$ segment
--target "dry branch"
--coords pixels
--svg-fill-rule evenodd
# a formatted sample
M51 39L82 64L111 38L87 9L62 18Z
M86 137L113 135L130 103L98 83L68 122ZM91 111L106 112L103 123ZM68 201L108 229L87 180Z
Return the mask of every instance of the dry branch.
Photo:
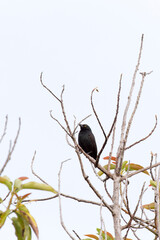
M21 120L19 117L19 124L16 136L14 140L13 147L10 140L10 142L9 151L5 162L3 166L0 171L0 177L6 167L8 163L11 159L12 154L13 154L15 147L16 146L20 131L21 125Z
M117 97L117 104L115 116L109 132L107 136L106 135L105 140L97 156L96 163L95 162L95 167L99 166L98 165L99 160L100 156L104 149L113 130L114 128L115 123L116 123L119 110L120 95L121 89L122 74L121 74L119 82L119 87ZM97 116L97 120L99 123L101 127L101 124L99 119ZM103 132L103 129L102 130Z
M124 149L127 150L132 147L138 144L143 141L144 141L152 135L155 130L157 126L157 117L155 114L155 120L156 120L155 124L153 128L147 136L137 141L129 146Z
M137 75L137 73L139 69L142 52L143 42L144 35L142 33L141 42L139 53L137 64L135 68L130 89L126 106L124 112L122 123L121 130L120 144L117 153L117 157L116 170L116 174L120 174L122 164L123 160L124 152L126 144L126 141L127 139L125 135L126 124L128 111L130 106L133 92L135 84L135 80Z
M49 88L44 84L42 79L43 77L43 72L41 72L40 77L40 81L43 87L54 97L57 101L61 103L61 101Z
M0 143L1 143L3 139L6 134L7 127L8 121L8 115L6 115L6 118L4 128L2 135L0 139Z
M61 224L63 228L72 240L76 240L75 239L68 230L65 225L63 219L62 213L61 198L60 190L61 184L61 178L60 180L61 175L62 167L64 163L68 161L69 160L66 160L62 162L60 168L58 175L58 191L59 205L60 218Z

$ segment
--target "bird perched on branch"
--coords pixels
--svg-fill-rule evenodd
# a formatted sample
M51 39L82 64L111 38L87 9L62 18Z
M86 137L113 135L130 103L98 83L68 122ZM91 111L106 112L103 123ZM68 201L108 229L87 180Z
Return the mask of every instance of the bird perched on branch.
M97 147L94 135L93 134L90 127L86 124L80 125L82 124L79 124L80 128L80 131L78 137L78 142L81 147L85 152L96 160L97 154Z

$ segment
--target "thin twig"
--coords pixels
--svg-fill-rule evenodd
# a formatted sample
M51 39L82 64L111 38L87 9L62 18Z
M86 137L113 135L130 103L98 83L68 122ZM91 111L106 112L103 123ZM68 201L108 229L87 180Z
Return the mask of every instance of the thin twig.
M106 184L107 180L105 180L104 183L104 187L106 192L108 196L111 200L113 203L113 200L107 188L107 185Z
M10 141L10 146L7 158L3 166L0 171L0 177L3 172L8 163L11 159L11 157L17 143L18 138L19 136L21 125L21 120L19 117L19 124L16 136L14 141L13 146L11 146L11 142Z
M156 164L152 165L152 167L150 166L143 168L139 170L133 172L128 175L128 179L129 178L135 175L145 171L151 168L154 168L160 165L160 162L159 162ZM121 177L121 181L122 181L126 179L126 175Z
M126 238L128 234L128 232L130 228L132 220L133 220L136 213L138 209L138 207L140 203L140 201L143 195L145 184L145 182L142 187L140 195L136 206L134 211L132 215L130 215L130 219L127 225L127 231L124 239L126 239Z
M156 220L155 218L156 221L155 221L157 232L159 238L160 240L160 218L159 213L160 215L159 206L159 201L160 203L159 198L159 189L160 183L159 185L160 175L160 165L157 170L156 168L157 171L158 169L158 173L156 174L157 176L155 177L157 186L156 185L155 192L155 214L156 218L155 216ZM157 162L157 153L155 156L155 162Z
M91 116L91 114L90 114L84 118L79 122L78 123L74 128L73 133L74 136L75 134L75 133L80 124Z
M75 149L74 145L72 145L69 141L68 136L69 136L67 132L66 134L66 140L69 146Z
M81 203L85 203L94 205L99 206L102 204L94 201L83 199L82 199L72 196L66 194L60 193L61 195L62 196L66 198L70 198L69 199L77 201ZM55 195L51 197L38 199L23 200L22 202L37 202L46 201L54 199L58 197L58 194ZM107 207L104 205L103 203L103 207Z
M9 191L5 198L4 197L3 202L7 199L11 192Z
M69 125L66 114L63 101L63 96L65 88L65 86L63 85L61 93L61 106L62 114L64 118L64 119L67 129L68 134L69 132L69 136L73 137L73 134Z
M115 123L116 123L119 110L120 95L121 89L122 74L121 73L119 83L119 87L117 97L117 104L115 116L109 132L105 139L105 140L97 156L96 163L95 162L95 167L99 166L98 165L99 160L100 156L104 149L113 130Z
M49 88L43 83L42 78L43 72L41 72L40 77L40 81L43 87L55 98L61 103L61 101Z
M104 180L100 177L96 171L96 170L93 164L91 162L91 166L94 173L99 180L103 182Z
M31 163L31 168L32 174L38 178L38 179L44 183L44 184L49 185L48 183L44 181L41 177L36 174L33 168L33 164L35 159L36 153L36 152L35 150Z
M70 159L63 161L61 164L60 169L58 175L58 191L59 205L60 218L61 224L63 228L69 236L71 239L75 240L75 238L70 234L65 225L63 220L62 213L61 198L60 190L61 184L61 178L60 180L62 168L64 163L68 161Z
M107 233L104 220L102 215L102 211L103 203L101 200L100 211L100 219L101 225L99 237L99 240L101 240L101 239L107 240ZM104 239L102 235L103 230L104 228L105 238L106 239Z
M103 204L109 209L112 214L112 207L105 202L107 201L104 201L104 200L99 192L94 186L89 179L89 176L87 176L84 170L83 164L80 156L79 150L78 148L76 152L80 163L80 165L82 174L84 179L88 184L89 186L95 194L100 200L102 200ZM92 160L92 157L91 158Z
M153 171L151 170L153 170L152 166L153 160L153 153L151 151L151 155L150 168L150 174L153 181L155 181L155 179L153 175Z
M151 136L155 130L157 126L157 117L155 114L155 117L156 121L154 126L150 133L145 137L141 139L138 141L137 141L129 146L124 149L127 150L132 147L136 145L145 140Z
M75 148L79 148L78 149L76 152L79 150L81 151L79 152L81 152L88 158L86 159L90 159L88 160L95 165L96 161L96 160L87 154L76 142L75 140ZM113 179L113 174L109 171L107 170L98 163L98 166L97 166L99 170L100 170L108 176L106 177Z
M115 124L113 130L112 138L111 149L109 155L108 166L107 170L110 171L110 167L112 154L114 145L115 137L116 123Z
M137 65L136 65L132 80L132 81L129 93L127 103L125 108L122 122L121 131L120 144L117 153L117 159L115 172L119 175L121 170L121 166L123 161L124 151L126 143L125 131L126 127L127 116L128 112L131 102L133 91L134 89L136 76L140 65L140 62L142 53L143 41L144 36L142 33L141 42L138 58Z
M4 128L3 133L0 139L0 143L1 143L3 139L6 134L7 127L8 121L8 115L6 115L6 118Z
M101 123L97 113L94 106L93 101L93 94L95 91L99 92L98 89L99 88L94 88L91 93L91 103L92 109L98 122L101 129L105 138L107 138L107 136Z
M72 230L75 235L76 235L79 240L82 240L76 232L75 230Z
M70 136L69 132L65 129L65 128L59 121L59 120L54 117L53 118L52 111L51 109L50 111L50 115L53 120L55 120L66 133L66 134Z

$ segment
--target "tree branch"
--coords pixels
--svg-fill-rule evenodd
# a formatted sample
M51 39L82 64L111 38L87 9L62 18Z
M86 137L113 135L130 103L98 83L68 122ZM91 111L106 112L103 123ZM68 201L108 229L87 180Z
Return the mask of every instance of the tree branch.
M157 126L157 117L155 114L155 119L156 121L154 126L150 133L145 137L141 139L138 141L137 141L129 146L124 149L127 150L132 147L136 145L145 140L151 136L155 130Z
M58 191L59 205L60 218L61 224L63 228L72 240L75 240L75 238L70 234L65 225L63 220L62 213L61 198L60 190L60 186L61 180L60 180L62 168L63 164L69 160L66 160L62 162L60 168L58 175Z
M44 84L42 80L43 72L41 72L40 77L40 81L43 87L54 97L57 101L61 103L61 101L49 88Z
M117 97L117 106L115 116L109 132L107 136L106 137L101 149L100 150L97 156L96 163L95 162L95 167L99 166L98 165L99 160L100 156L104 149L113 130L115 123L116 123L119 110L120 95L121 89L122 74L121 74L119 82L119 87Z
M127 139L125 135L126 123L128 111L130 106L133 92L135 84L135 80L137 75L137 73L139 69L142 52L143 42L144 35L142 33L141 42L139 53L137 64L135 68L130 89L126 106L124 112L122 123L121 130L120 144L117 153L117 159L115 172L119 175L120 173L123 160L124 152L126 144L126 141Z
M4 128L2 135L0 139L0 143L1 143L3 139L6 134L7 127L8 121L8 115L6 115L6 118Z
M16 136L12 147L11 145L11 141L10 144L8 155L6 160L3 166L0 171L0 177L6 167L8 163L11 159L11 157L17 143L18 138L19 136L21 125L21 120L19 117L19 124Z

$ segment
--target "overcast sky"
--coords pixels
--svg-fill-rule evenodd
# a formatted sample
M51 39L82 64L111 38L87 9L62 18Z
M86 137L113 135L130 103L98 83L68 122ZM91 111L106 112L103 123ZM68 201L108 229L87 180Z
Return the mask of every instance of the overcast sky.
M9 118L7 135L1 147L1 167L7 154L10 139L14 139L18 126L18 118L21 117L22 125L19 139L11 161L3 173L13 179L22 176L27 176L32 180L37 180L31 173L30 165L34 151L37 151L34 167L36 172L51 185L57 189L57 181L60 164L63 160L72 159L65 164L62 173L62 192L82 198L97 200L82 178L78 161L73 149L67 145L64 132L49 116L49 111L53 109L53 115L63 123L63 119L57 102L41 85L39 79L40 74L43 70L43 79L46 85L59 97L62 87L65 83L64 103L72 127L76 115L77 122L92 112L90 104L90 93L93 88L98 87L99 91L94 97L94 102L104 127L108 130L114 116L119 77L123 72L121 103L121 110L117 127L116 144L118 145L120 124L130 84L137 59L142 32L144 36L144 44L140 71L154 71L146 79L141 100L130 135L129 144L148 134L155 122L154 115L159 117L160 87L160 4L159 0L111 0L56 0L0 0L0 124L1 133L3 128L6 113ZM64 199L62 203L64 221L70 232L74 229L83 239L83 234L96 232L96 227L100 227L99 208ZM59 218L58 199L50 201L29 204L28 208L38 223L40 234L40 240L49 239L70 239L62 229ZM126 160L147 166L149 164L151 151L159 153L160 128L158 123L157 130L149 140L126 153ZM92 129L97 141L98 149L103 141L103 136L93 114L86 122ZM14 230L9 219L0 233L0 238L6 240L15 239ZM104 212L107 230L113 234L111 217ZM51 194L34 192L31 197L38 198L51 196ZM92 170L83 156L88 175ZM142 235L141 239L150 240L152 235ZM137 195L140 191L136 183L131 192L137 190ZM110 145L106 148L103 157L109 154ZM141 80L139 75L136 84L136 90ZM144 177L143 181L149 182L149 178ZM137 201L134 193L132 201ZM37 239L33 235L33 240ZM116 145L114 151L116 153Z

